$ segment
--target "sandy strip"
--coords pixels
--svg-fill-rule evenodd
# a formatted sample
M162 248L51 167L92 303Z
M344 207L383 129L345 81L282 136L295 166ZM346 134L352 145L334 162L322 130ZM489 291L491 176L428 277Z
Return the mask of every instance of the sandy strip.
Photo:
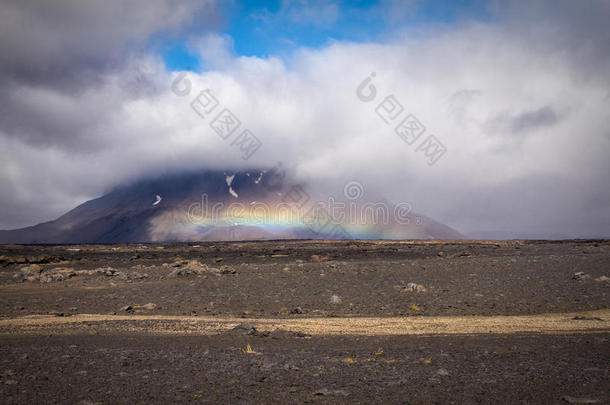
M610 309L594 311L517 316L486 316L432 317L420 316L416 317L360 318L306 318L284 319L258 319L148 315L109 315L83 314L67 317L60 317L45 315L36 315L0 320L0 335L51 333L80 333L84 331L107 332L123 332L184 335L195 334L209 335L223 333L239 324L247 324L255 327L260 331L270 331L277 328L315 335L365 335L369 336L416 335L489 334L535 333L554 334L581 332L610 332Z

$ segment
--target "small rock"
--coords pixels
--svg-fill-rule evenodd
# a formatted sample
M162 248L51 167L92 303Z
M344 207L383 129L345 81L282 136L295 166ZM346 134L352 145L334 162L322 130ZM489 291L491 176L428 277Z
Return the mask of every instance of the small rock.
M191 260L187 261L181 261L177 263L172 264L172 267L178 267L166 276L169 278L175 278L181 276L191 275L194 274L198 275L207 272L219 273L220 271L214 269L210 269L207 265L203 264L196 260Z
M178 269L176 269L167 275L167 278L176 278L181 275L183 274L182 270Z
M440 376L448 376L449 374L449 372L445 369L442 368L438 370L436 374Z
M332 295L330 298L330 303L333 304L337 304L341 302L341 298L337 295Z
M24 276L38 276L41 274L42 270L41 266L37 264L31 264L31 265L23 267L20 269Z
M108 267L104 268L100 268L96 269L96 271L107 276L114 276L116 272L117 271L112 268Z
M134 308L130 305L128 305L123 307L119 310L125 312L132 311L133 309Z
M330 390L327 388L323 388L318 390L313 393L316 396L327 396L331 395L344 396L348 396L349 394L347 391L343 390Z
M290 313L293 314L301 314L303 313L303 309L302 311L301 307L297 307L293 309L292 309Z
M326 262L331 260L328 256L324 256L313 254L315 255L311 255L311 259L315 262Z
M236 274L237 272L234 268L224 265L226 266L222 266L220 270L220 274Z
M271 337L274 339L298 338L312 337L311 336L302 332L298 331L283 330L283 329L276 328L271 334ZM295 369L294 365L292 369Z
M143 304L141 308L147 310L152 310L156 309L157 305L153 303L148 303L144 305Z
M218 263L222 262L224 259L220 257L216 258L215 257L215 262Z
M590 279L591 277L591 276L583 272L577 272L573 275L572 279L577 280L581 280Z
M603 321L603 319L598 317L592 317L580 316L576 316L571 319L576 320L594 321Z
M594 398L580 397L581 398L568 396L563 396L562 395L561 400L572 404L592 404L599 403L599 400Z
M600 282L610 282L610 278L606 276L601 276L597 278L596 277L595 281Z
M248 335L257 336L259 335L259 331L254 327L248 324L240 324L228 331L229 334Z
M411 282L407 284L405 288L405 291L416 292L424 292L427 290L426 289L423 285Z

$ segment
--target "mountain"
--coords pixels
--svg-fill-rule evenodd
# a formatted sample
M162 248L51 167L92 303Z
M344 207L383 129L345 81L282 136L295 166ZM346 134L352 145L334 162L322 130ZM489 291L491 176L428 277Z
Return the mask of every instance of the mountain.
M407 205L392 205L385 201L367 201L359 195L357 187L339 198L309 193L304 186L284 184L285 174L279 168L268 170L247 170L235 172L209 171L164 176L119 187L99 198L85 202L56 220L21 229L0 231L0 243L119 243L224 240L298 239L458 239L463 236L455 230L424 216L412 213Z

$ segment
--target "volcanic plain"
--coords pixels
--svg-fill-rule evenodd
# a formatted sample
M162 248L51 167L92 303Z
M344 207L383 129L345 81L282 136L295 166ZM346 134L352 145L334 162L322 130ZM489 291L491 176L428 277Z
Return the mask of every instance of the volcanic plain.
M179 402L208 403L456 403L610 403L610 241L604 240L550 241L280 241L106 245L0 245L0 403L156 403Z

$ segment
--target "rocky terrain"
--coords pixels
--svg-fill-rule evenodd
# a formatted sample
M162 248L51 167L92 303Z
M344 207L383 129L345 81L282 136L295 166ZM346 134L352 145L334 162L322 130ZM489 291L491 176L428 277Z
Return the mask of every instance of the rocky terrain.
M603 403L610 401L610 279L610 242L603 240L550 242L546 241L289 241L108 245L29 246L11 245L0 247L0 397L2 403L165 403L169 401L253 403L370 403L382 400L397 403Z

